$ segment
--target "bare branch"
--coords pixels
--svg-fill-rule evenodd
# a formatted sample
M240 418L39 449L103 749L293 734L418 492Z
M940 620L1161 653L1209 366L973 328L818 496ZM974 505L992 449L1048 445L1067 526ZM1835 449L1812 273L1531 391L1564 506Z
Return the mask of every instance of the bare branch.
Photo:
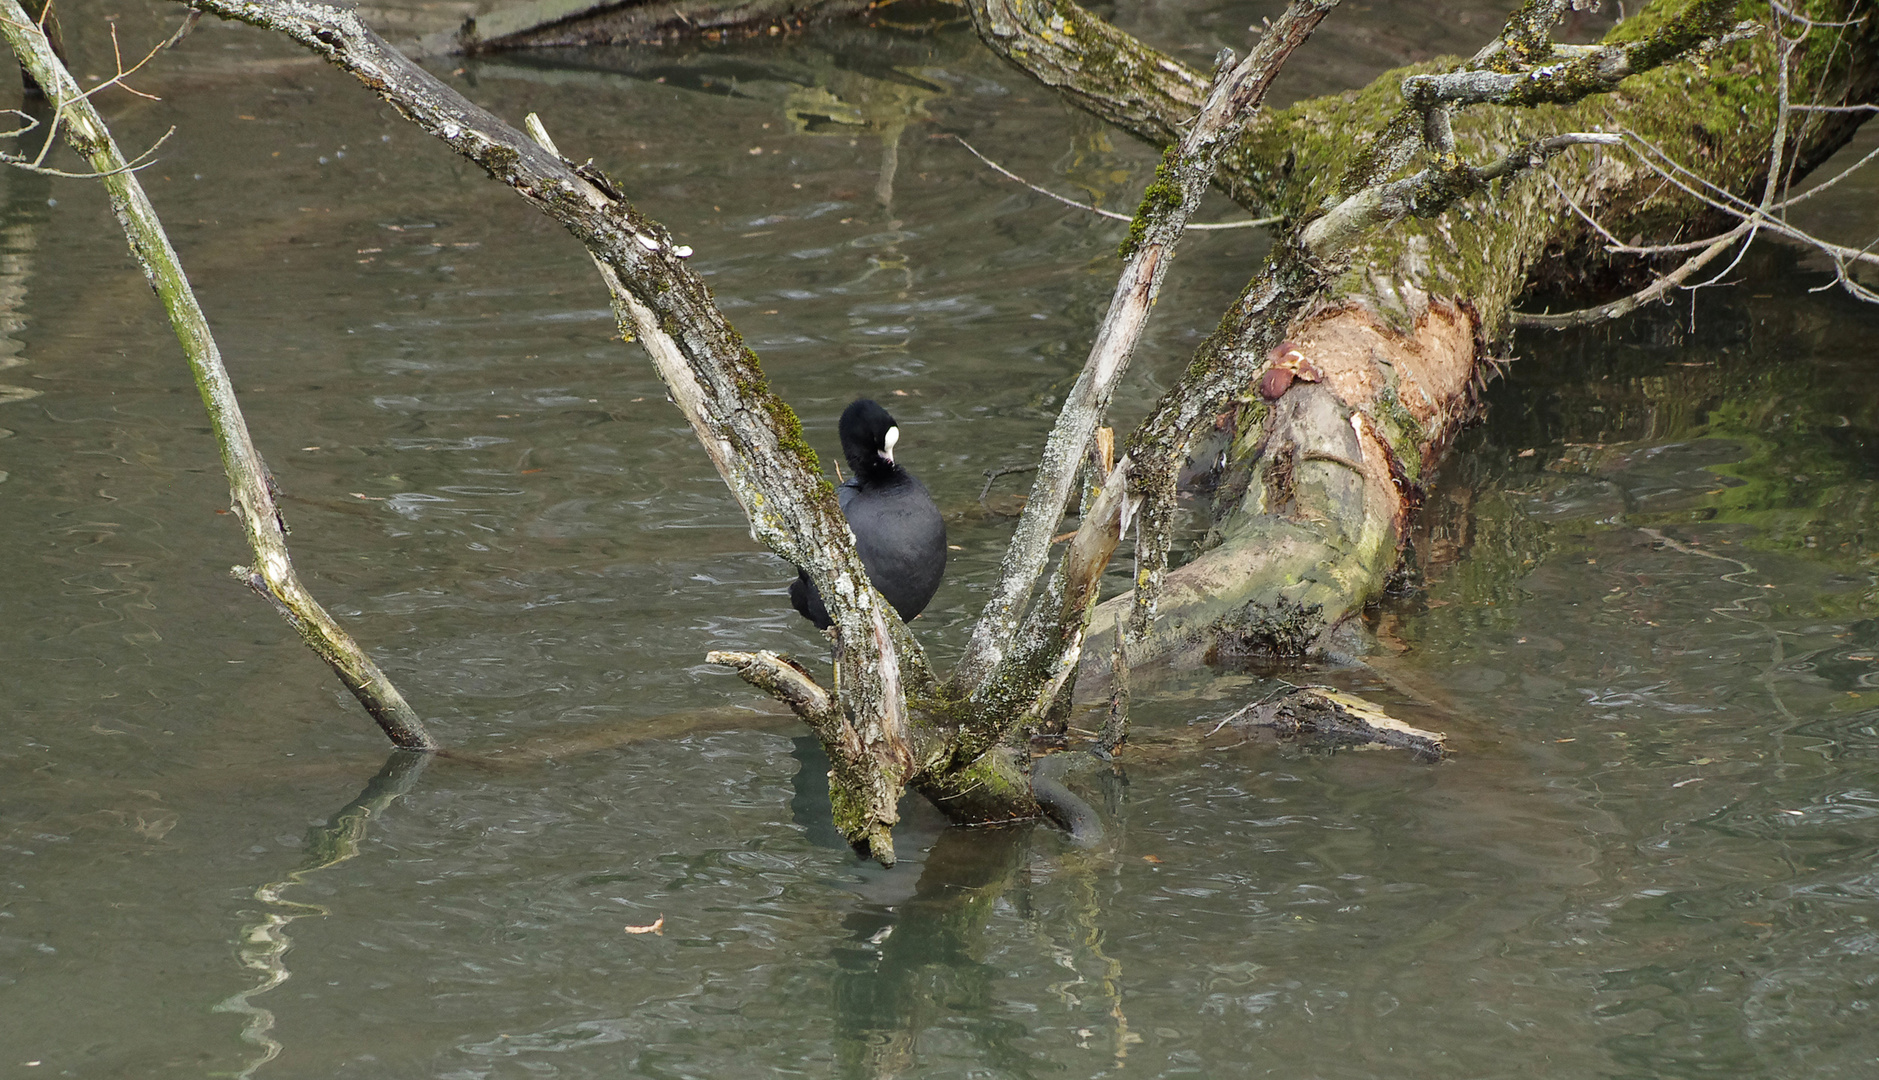
M1645 303L1656 301L1676 287L1698 288L1719 281L1739 262L1760 231L1769 231L1813 246L1836 261L1836 282L1860 299L1879 300L1872 292L1852 281L1847 272L1848 263L1869 261L1879 266L1879 258L1871 254L1872 245L1857 250L1828 243L1805 233L1771 215L1843 180L1879 155L1879 150L1868 153L1852 166L1805 194L1778 201L1775 196L1786 186L1788 169L1785 159L1790 118L1795 107L1790 100L1790 63L1799 45L1816 26L1849 24L1819 24L1797 17L1777 3L1777 52L1776 123L1770 139L1769 162L1760 203L1753 206L1703 179L1639 136L1637 141L1660 160L1638 151L1644 164L1708 206L1740 219L1740 224L1723 235L1700 241L1642 247L1617 243L1608 231L1573 203L1574 210L1613 243L1606 249L1615 253L1654 254L1702 248L1699 253L1643 289L1621 299L1574 312L1555 314L1515 313L1510 319L1516 327L1562 329L1620 318ZM1706 282L1686 287L1689 277L1738 242L1742 241L1735 259ZM1788 20L1805 27L1799 38L1789 38L1780 25ZM1678 174L1697 180L1706 191L1685 184Z
M1339 186L1345 198L1361 197L1406 166L1423 146L1440 160L1453 150L1430 138L1430 113L1483 102L1528 107L1541 104L1566 104L1613 89L1625 78L1693 53L1712 50L1753 28L1753 24L1727 25L1735 5L1733 0L1700 0L1646 40L1609 46L1563 47L1550 41L1550 32L1567 5L1561 0L1535 0L1514 11L1498 39L1482 49L1461 70L1439 75L1413 76L1403 82L1404 107L1371 148L1350 169ZM1447 117L1436 121L1438 132L1447 128Z
M1700 253L1643 289L1619 300L1572 312L1556 314L1530 313L1512 313L1509 318L1513 326L1523 328L1563 329L1619 319L1645 304L1661 299L1666 293L1680 286L1693 274L1732 246L1751 231L1751 225L1745 222L1730 232L1714 240Z
M1614 89L1626 78L1695 53L1708 52L1757 28L1753 23L1728 24L1734 0L1701 0L1643 41L1561 51L1546 37L1564 6L1556 0L1525 5L1513 14L1500 38L1475 57L1467 69L1446 74L1410 76L1401 84L1406 106L1368 155L1353 167L1344 184L1345 198L1304 228L1304 245L1321 259L1352 244L1372 229L1410 215L1432 216L1495 179L1538 166L1568 145L1612 142L1611 136L1565 135L1532 143L1484 169L1471 168L1456 155L1451 119L1453 108L1489 103L1517 107L1572 103ZM1391 182L1385 179L1409 161L1417 137L1433 159L1431 166L1412 176ZM1534 66L1510 72L1483 66L1505 53Z
M962 137L953 133L951 137L987 166L1007 178L1023 185L1035 192L1071 207L1087 211L1112 220L1127 222L1134 221L1131 216L1093 206L1064 196L1032 183L1005 168L980 152ZM1196 231L1227 230L1272 225L1282 219L1275 217L1265 217L1235 222L1215 223L1189 223L1185 225L1185 230Z
M1101 578L1140 500L1129 491L1130 463L1125 457L1103 479L1043 596L1013 640L1000 671L1037 673L1032 678L992 677L983 680L971 695L967 736L960 744L960 754L975 754L989 747L1011 723L1013 717L1042 718L1078 665L1091 614L1100 598Z
M1307 225L1300 233L1300 242L1318 258L1327 258L1346 249L1374 229L1409 216L1430 217L1440 213L1460 199L1477 192L1493 180L1507 178L1538 167L1569 147L1584 145L1620 145L1623 141L1619 135L1602 133L1569 133L1533 141L1480 169L1452 160L1445 169L1433 166L1400 180L1370 187L1346 199Z
M61 170L38 164L20 155L0 153L0 163L38 174L68 179L101 179L121 173L139 171L154 163L147 160L178 130L173 126L136 157L126 162L122 167L109 172L94 172L78 173ZM18 137L39 127L40 121L16 110L7 110L25 117L29 122L28 126L14 131L0 133L0 138ZM43 160L43 150L38 160Z
M692 249L673 242L669 231L628 204L613 181L591 167L576 167L471 102L383 41L350 11L303 0L185 0L194 8L280 32L357 77L411 120L557 220L615 273L623 331L638 337L751 524L753 538L809 573L832 613L838 633L837 689L840 714L818 731L836 767L838 823L852 842L866 846L881 862L893 861L890 833L905 779L916 768L906 709L906 691L924 692L934 684L925 656L896 614L871 587L837 503L793 412L770 389L757 359L717 308L702 280L684 264Z
M1783 210L1808 200L1840 183L1879 158L1879 148L1875 148L1848 167L1826 180L1814 185L1806 191L1771 205L1769 210Z
M747 682L767 692L787 704L805 721L818 726L835 718L835 706L832 698L803 667L787 657L766 650L757 652L713 651L705 656L708 663L732 668Z
M1083 371L1068 395L1041 457L1039 474L1001 567L1000 580L979 621L955 677L955 686L976 689L997 668L1048 554L1050 540L1065 510L1083 453L1132 354L1184 226L1211 181L1220 153L1243 132L1283 63L1333 8L1337 0L1295 0L1243 62L1228 69L1226 52L1200 114L1164 162L1145 195L1126 249L1128 258Z
M1802 25L1810 30L1816 28L1848 28L1863 25L1870 15L1862 15L1861 19L1834 21L1821 21L1810 19L1800 12L1775 0L1770 0L1770 7L1786 20Z
M1403 82L1404 99L1421 110L1441 104L1460 105L1491 103L1520 107L1573 103L1593 94L1610 91L1631 76L1694 53L1699 55L1744 38L1760 28L1748 20L1724 28L1736 5L1732 0L1702 0L1651 39L1586 49L1558 63L1544 64L1522 71L1469 70L1440 75L1411 76Z
M314 651L328 663L396 745L409 749L434 750L438 745L389 679L304 588L293 567L280 512L273 498L270 475L252 441L210 329L154 209L91 102L54 53L45 35L15 0L0 0L0 33L64 120L67 140L104 183L132 251L162 301L188 361L218 441L231 488L231 500L255 557L255 567L235 567L232 572L275 606Z

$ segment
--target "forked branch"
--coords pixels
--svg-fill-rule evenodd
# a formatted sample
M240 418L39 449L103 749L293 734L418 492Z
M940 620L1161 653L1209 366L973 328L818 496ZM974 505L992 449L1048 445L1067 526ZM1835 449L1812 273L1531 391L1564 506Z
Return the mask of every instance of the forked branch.
M933 683L924 654L889 605L870 586L835 498L789 407L770 390L757 358L718 310L702 280L685 263L692 249L675 243L667 229L630 206L616 183L592 166L576 166L460 95L383 41L349 10L298 0L185 0L191 7L281 33L357 77L411 120L558 221L608 268L624 334L641 340L707 453L745 512L755 539L810 574L832 613L845 661L837 665L839 714L818 730L836 768L832 787L843 832L886 862L894 859L889 834L905 779L915 767L904 698Z

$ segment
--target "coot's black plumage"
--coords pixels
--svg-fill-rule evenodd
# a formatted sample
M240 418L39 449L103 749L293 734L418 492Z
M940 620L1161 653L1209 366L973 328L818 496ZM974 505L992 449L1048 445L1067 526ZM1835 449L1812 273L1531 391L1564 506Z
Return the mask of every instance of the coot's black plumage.
M943 575L948 550L944 522L926 487L892 459L899 432L893 417L875 401L864 399L853 402L840 417L839 432L844 454L854 475L837 489L840 507L854 534L858 552L875 587L905 621L922 612L935 594ZM832 622L812 580L800 569L789 591L793 607L822 630Z

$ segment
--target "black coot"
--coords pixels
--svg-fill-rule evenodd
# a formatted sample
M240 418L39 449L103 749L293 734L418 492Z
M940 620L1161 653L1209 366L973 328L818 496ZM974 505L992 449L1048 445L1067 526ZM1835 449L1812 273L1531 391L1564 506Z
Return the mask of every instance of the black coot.
M842 446L854 476L837 489L840 507L856 538L858 552L874 586L906 621L922 613L935 593L943 576L947 555L946 532L940 513L924 485L892 459L899 432L893 417L875 401L864 399L855 401L843 412L838 426ZM812 580L800 570L790 589L792 607L822 630L832 622Z

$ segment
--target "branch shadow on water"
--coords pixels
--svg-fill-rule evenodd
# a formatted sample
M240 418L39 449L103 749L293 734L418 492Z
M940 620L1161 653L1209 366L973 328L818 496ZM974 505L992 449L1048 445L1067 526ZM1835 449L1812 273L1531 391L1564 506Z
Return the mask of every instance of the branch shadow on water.
M434 755L413 750L395 750L359 795L333 815L327 823L309 830L304 861L285 877L259 886L252 895L264 905L255 920L243 926L238 954L242 967L256 975L258 982L216 1004L213 1011L238 1014L246 1018L241 1038L253 1048L255 1054L235 1076L246 1079L280 1055L284 1045L273 1036L275 1014L255 1001L293 977L284 959L293 942L286 929L300 918L330 914L324 906L287 900L282 894L291 887L303 883L309 874L346 862L358 854L370 821L411 790Z

